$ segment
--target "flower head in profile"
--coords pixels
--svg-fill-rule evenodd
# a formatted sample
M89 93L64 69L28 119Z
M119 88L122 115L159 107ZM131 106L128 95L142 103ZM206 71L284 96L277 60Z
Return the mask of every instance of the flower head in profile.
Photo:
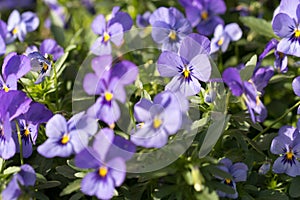
M36 179L36 175L34 170L30 165L26 164L25 164L20 167L20 171L13 175L13 176L11 180L4 190L2 192L1 196L3 200L9 199L10 200L16 200L18 199L24 195L22 190L20 186L24 186L26 187L30 186L34 186Z
M120 7L114 7L112 13L111 19L108 22L103 15L98 15L94 20L92 23L91 27L94 33L100 36L96 40L93 44L91 48L92 53L96 55L107 55L111 54L112 50L111 43L112 41L116 46L120 47L123 42L123 36L125 31L129 30L132 26L133 23L131 18L127 13L119 11Z
M224 25L220 24L216 27L214 32L214 36L211 42L211 53L216 53L220 48L222 52L225 52L227 50L228 46L231 41L236 41L240 39L242 35L242 31L238 25L239 24L234 23L230 23L232 24L229 24L224 27L222 26Z
M183 95L187 96L191 96L196 94L200 92L201 88L199 81L205 82L209 80L211 73L211 66L208 55L210 51L210 43L208 39L204 36L197 34L191 34L184 38L180 47L178 53L176 53L169 51L162 52L157 62L158 66L158 70L161 76L166 77L173 77L170 83L166 85L166 90L176 91L180 91Z
M152 13L149 19L149 22L152 26L152 37L155 42L162 45L162 51L168 50L177 52L180 44L185 36L192 32L192 28L189 22L180 11L173 7L170 8L160 7Z
M238 194L236 190L236 182L239 182L246 181L247 177L247 173L248 169L247 165L241 162L235 163L233 164L231 160L227 158L225 158L220 161L221 166L219 166L220 169L228 173L232 176L232 179L228 179L228 178L225 179L221 178L223 183L230 186L231 187L235 190L235 193L233 194L228 194L221 191L217 191L218 195L221 197L226 197L230 198L235 199L238 197Z
M297 128L290 126L285 126L281 127L278 133L278 137L277 135L272 141L270 150L273 154L280 155L275 161L272 168L274 173L285 173L290 176L294 177L300 175L300 164L298 160L296 160L300 158L300 135L299 133L300 123L298 120L297 127Z
M13 10L8 19L7 26L7 28L6 43L10 43L14 41L17 37L22 43L24 41L26 34L33 31L37 29L39 25L39 20L36 14L32 12L28 11L21 14L16 10Z
M114 132L110 129L104 128L96 135L92 146L84 149L76 155L75 159L75 163L77 167L94 169L94 171L88 173L83 179L81 183L81 191L85 194L92 196L96 196L100 199L110 199L113 197L115 188L121 185L125 179L126 173L126 160L130 159L135 151L135 146L130 142L119 136L114 136Z
M118 120L120 116L120 109L117 102L125 103L126 99L126 95L125 86L134 82L138 74L138 68L134 63L124 60L112 66L112 57L108 55L97 57L92 60L92 67L95 73L90 73L85 76L83 83L83 87L87 94L92 95L100 95L94 104L87 111L89 115L93 117L101 120L110 125L114 124Z
M197 30L200 34L207 35L211 35L214 31L216 27L219 24L224 24L224 20L217 15L224 14L226 10L226 6L223 0L179 0L179 1L184 8L187 16L187 19L191 22L192 26L197 28Z
M146 99L141 99L134 107L134 113L136 120L142 125L131 135L131 140L134 144L148 148L160 148L167 144L169 136L174 134L180 129L182 121L182 109L180 100L183 99L178 99L176 95L170 91L165 91L155 96L153 102Z
M146 12L145 13L141 15L142 14L138 14L136 18L136 23L139 28L144 28L150 25L149 21L150 15L151 17L151 12L148 11Z
M279 9L276 10L272 23L272 26L275 34L281 38L283 39L278 43L277 48L278 51L283 53L284 54L300 57L300 24L299 26L300 20L300 3L298 0L292 1L286 0L282 0L280 3Z
M33 71L34 71L38 72L38 76L35 82L35 84L39 84L40 83L48 76L49 78L51 71L52 67L52 63L41 54L42 53L37 52L33 52L28 55L28 56L30 59L30 63Z
M97 130L97 122L93 119L84 114L84 111L75 115L67 122L63 116L59 114L54 115L48 122L46 125L46 134L48 138L43 144L38 147L38 152L45 157L52 158L56 156L61 157L67 157L82 150L82 149L88 145L89 137L95 134Z

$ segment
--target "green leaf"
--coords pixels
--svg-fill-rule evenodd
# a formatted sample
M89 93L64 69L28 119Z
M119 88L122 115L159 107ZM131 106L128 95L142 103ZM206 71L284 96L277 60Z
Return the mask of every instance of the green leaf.
M83 193L79 192L76 193L70 197L70 200L76 200L83 199L84 195Z
M252 77L254 70L256 66L257 60L257 55L253 55L250 60L246 63L245 67L240 71L240 75L242 79L243 80L247 81Z
M42 189L46 189L56 187L60 185L62 183L59 181L47 181L46 183L35 186L37 187L35 188L41 190Z
M36 173L36 180L37 182L46 183L47 181L47 180L42 174L38 173Z
M246 16L248 17L241 17L239 18L242 23L246 26L250 28L251 30L259 35L261 35L271 39L272 38L276 38L278 37L274 34L271 23L263 19L250 16Z
M281 74L277 74L275 75L271 78L269 83L276 83L281 81L283 80L292 79L296 76L292 75Z
M232 176L228 173L222 170L215 166L210 165L206 167L209 172L215 176L220 177L224 179L231 179L231 180L233 179Z
M218 200L219 198L216 192L214 191L210 191L207 187L200 193L195 194L195 198L198 200Z
M66 165L62 165L64 166L60 166L56 167L56 171L60 174L68 178L73 179L75 178L74 173L77 172L68 166Z
M276 200L289 200L289 198L283 193L278 192L280 191L270 190L265 190L260 192L258 198L257 196L256 200L271 200L269 199Z
M68 186L64 188L62 192L61 191L60 196L62 196L70 194L75 191L79 190L80 189L81 179L78 179L76 180L68 185Z
M300 182L300 177L296 177L292 179L289 189L289 195L294 198L300 197L300 192L299 188Z
M8 168L4 170L3 174L11 174L19 172L21 169L22 168L15 166L11 166L13 167L8 167Z

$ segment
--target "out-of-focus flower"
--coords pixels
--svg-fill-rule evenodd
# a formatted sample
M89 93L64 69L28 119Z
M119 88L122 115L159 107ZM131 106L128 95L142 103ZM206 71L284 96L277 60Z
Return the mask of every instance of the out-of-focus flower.
M4 54L5 54L6 50L6 43L5 39L6 41L7 30L7 26L5 22L1 20L0 21L0 56Z
M118 105L117 100L122 103L125 103L126 99L126 93L124 88L125 86L134 82L138 74L138 69L136 65L128 61L124 60L118 63L111 67L112 61L112 57L109 55L97 57L92 60L92 67L95 73L90 73L85 76L83 83L83 87L86 92L90 95L100 95L96 102L87 111L89 115L93 117L101 120L110 125L114 124L118 120L120 116L120 110Z
M260 67L260 65L262 61L268 54L268 53L274 49L275 51L274 50L275 59L274 64L275 70L276 68L278 72L285 73L289 70L288 69L287 63L288 65L288 60L287 55L283 53L278 51L277 48L279 42L275 39L271 39L267 44L264 50L260 55L258 60L257 65L256 67Z
M10 43L14 41L17 37L22 43L24 41L26 34L33 31L37 29L39 25L39 19L35 13L28 11L21 14L16 10L14 10L10 15L8 19L7 26L7 28L6 43Z
M56 41L52 39L45 39L41 44L39 49L35 46L31 46L27 47L26 52L25 52L28 56L30 53L37 52L41 52L39 53L45 57L45 58L49 56L47 55L52 55L54 61L58 60L64 53L64 49L59 45L58 45Z
M23 192L20 187L20 186L24 186L26 187L30 186L34 186L36 179L36 175L34 170L30 165L26 164L25 164L20 167L20 171L18 173L14 174L11 180L5 189L3 190L1 195L3 200L16 200L23 196Z
M273 139L272 142L270 150L273 154L280 155L275 161L273 165L273 172L276 173L285 173L290 176L294 177L300 175L300 164L297 158L300 158L300 136L299 131L300 125L300 121L298 121L297 126L297 128L290 126L285 126L281 127L279 131L278 136Z
M92 196L94 195L101 199L109 199L113 197L115 188L121 185L125 179L126 173L126 160L130 159L135 151L135 146L131 142L127 141L119 136L115 136L112 130L107 128L103 128L96 136L92 147L88 147L77 154L75 158L75 163L77 167L84 168L91 168L95 170L87 174L83 179L81 183L81 191L85 194Z
M94 15L96 12L94 3L96 3L92 0L81 0L82 5L84 5L87 10L92 14Z
M223 19L218 16L220 14L224 14L226 10L226 6L223 0L178 0L185 9L187 17L187 19L191 22L192 26L197 28L197 30L200 34L207 35L211 35L218 24L222 24L223 26L224 22Z
M216 27L214 32L214 36L211 41L211 53L215 53L216 52L220 49L224 52L226 51L230 42L231 41L235 41L239 40L242 36L242 31L238 25L239 24L233 23L227 25L226 24L225 29L222 24L220 24Z
M149 19L149 22L152 26L152 37L155 42L162 45L162 51L168 50L177 52L182 41L184 37L192 32L192 28L189 22L180 11L173 7L170 8L160 7L152 13Z
M238 194L236 190L236 182L239 182L246 181L247 177L247 173L248 169L247 165L241 162L235 163L233 164L231 160L227 158L225 158L220 161L221 166L219 166L220 169L228 173L232 176L232 179L222 179L222 182L230 186L236 191L235 194L228 194L221 191L217 191L218 195L221 197L226 197L230 198L235 199L238 197Z
M153 102L146 99L141 99L134 107L134 114L137 121L138 122L142 123L142 127L138 128L136 132L131 135L131 140L134 144L148 148L160 148L167 144L169 136L174 134L178 131L181 126L182 120L182 112L180 108L181 106L178 98L173 93L169 91L165 91L155 96Z
M63 116L59 114L54 115L48 122L46 125L46 134L48 138L43 144L38 147L38 152L45 157L50 158L57 156L62 157L67 157L74 153L78 153L85 147L88 145L89 137L90 136L96 133L97 129L97 121L85 115L84 116L84 111L75 115L67 122Z
M200 92L201 86L198 80L205 82L209 80L211 73L211 66L208 55L210 51L210 41L204 36L197 34L191 34L184 38L180 47L178 53L176 53L169 51L162 52L157 62L158 66L158 70L161 76L166 77L173 77L170 83L165 86L167 90L175 91L179 91L186 96L194 95Z
M110 20L106 22L105 17L102 15L98 15L94 20L91 25L93 32L101 36L99 37L98 37L94 43L91 48L92 53L96 55L107 55L111 54L111 43L109 42L113 42L116 46L121 46L123 39L124 32L130 29L131 28L133 23L131 18L127 13L121 12L119 11L120 7L114 7L112 12L112 16Z
M18 8L28 8L34 6L35 3L34 0L4 0L0 1L0 11L6 10L10 10Z
M298 1L294 1L282 0L279 7L279 11L274 17L272 25L275 34L281 38L283 39L278 43L277 48L278 51L283 53L284 54L293 55L299 57L300 57L300 25L299 27L300 19L300 2Z
M263 122L267 115L267 111L260 99L261 95L263 94L263 90L267 85L271 77L273 76L274 72L272 67L263 67L265 68L260 68L255 71L252 77L249 81L242 81L238 69L234 68L228 68L224 71L222 76L223 80L228 86L232 92L233 96L241 96L245 102L253 122Z
M58 0L43 0L53 14L54 15L55 15L57 20L60 20L57 23L63 27L66 27L67 25L67 20L65 11L63 6L56 1ZM45 27L50 28L51 24L51 21L49 16L45 21L44 23Z
M23 157L28 158L32 153L32 145L33 143L34 145L38 135L38 129L40 124L43 123L47 122L53 115L53 113L49 110L42 104L36 102L32 102L28 111L17 118L18 120L18 124L21 136L22 142ZM12 123L12 126L14 131L13 138L16 144L16 151L18 152L20 151L17 130L14 124L16 123Z
M144 28L150 25L149 21L150 15L151 17L151 12L148 11L143 14L144 15L138 14L136 18L136 23L139 28Z
M271 163L269 162L267 162L262 165L261 166L259 169L258 173L262 175L264 175L269 172L271 165Z

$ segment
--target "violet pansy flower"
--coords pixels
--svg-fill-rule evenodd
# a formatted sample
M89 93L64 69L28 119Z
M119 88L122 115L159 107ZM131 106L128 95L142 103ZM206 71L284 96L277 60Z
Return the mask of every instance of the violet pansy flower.
M239 40L242 36L242 31L238 25L239 24L234 23L230 23L232 24L229 24L224 27L222 26L224 25L220 24L216 27L214 32L214 36L211 41L211 53L216 53L220 48L222 52L225 52L227 49L230 42L231 41L235 41Z
M37 29L39 25L39 20L36 14L32 12L28 11L21 14L16 10L13 10L8 19L7 26L7 28L6 43L10 43L14 41L17 37L22 43L24 41L25 37L28 32L31 32Z
M224 22L223 19L218 16L220 14L224 14L226 10L226 6L223 0L179 0L180 3L184 6L187 17L188 21L189 20L193 27L196 27L198 32L201 34L206 35L211 35L218 24L222 24L223 26Z
M38 152L45 157L52 158L56 156L61 157L67 157L82 150L82 149L88 145L89 137L90 136L96 133L97 129L97 121L87 116L82 112L75 115L67 122L63 116L59 114L54 115L48 122L46 125L46 134L48 138L43 144L38 147Z
M239 182L246 181L247 177L247 173L248 169L247 165L241 162L235 163L233 164L231 160L227 158L225 158L220 161L221 166L219 166L220 169L228 173L232 176L232 179L222 179L222 181L223 183L228 185L234 189L236 193L232 194L227 194L221 191L217 191L218 195L221 197L226 197L230 198L235 199L238 197L238 194L236 190L236 182Z
M2 191L1 196L3 200L9 199L10 200L16 200L23 196L23 191L21 190L20 185L23 186L27 187L30 186L34 186L36 179L36 175L34 169L29 165L27 164L25 164L20 167L20 171L18 173L14 174L11 180L5 189Z
M300 2L298 1L293 1L283 0L280 4L278 12L279 13L275 15L273 19L272 26L275 34L281 38L283 39L278 43L277 50L282 53L295 56L300 57L300 25L299 27L300 19Z
M298 120L297 127L297 128L290 126L285 126L281 127L278 133L278 137L277 135L272 141L270 150L273 154L280 155L275 161L272 169L274 173L285 173L290 176L294 177L300 175L300 164L298 160L296 160L300 158L300 135L299 133L300 123Z
M51 71L52 67L52 63L41 54L42 53L37 52L33 52L28 55L28 56L30 59L30 63L33 71L34 71L38 72L38 76L35 82L35 84L38 84L42 82L45 78L47 75L49 78Z
M145 13L141 15L142 14L138 14L136 18L136 23L139 28L144 28L150 25L149 21L150 15L151 17L151 12L148 11L146 12Z
M125 178L126 174L126 165L125 161L131 158L135 150L135 146L131 143L123 138L119 136L114 136L112 129L104 128L96 135L92 147L88 147L77 154L75 158L75 163L77 167L84 168L91 168L95 170L87 174L83 179L81 183L81 191L85 194L92 196L96 196L100 199L111 199L114 194L115 187L120 186L123 182Z
M158 66L158 70L161 76L166 77L173 77L170 83L166 84L166 89L173 91L180 91L183 95L187 96L191 96L196 94L200 92L201 88L199 81L205 82L209 80L211 73L211 66L208 55L210 51L210 41L204 36L197 34L190 34L183 40L178 52L176 53L169 51L162 52L157 62Z
M94 43L91 48L92 53L96 55L107 55L111 54L111 42L113 42L117 47L121 46L123 39L124 32L130 29L131 28L133 23L131 18L127 13L121 12L119 11L119 7L114 7L112 13L112 17L107 23L105 17L102 15L98 15L93 21L91 26L94 33L99 35L101 37L98 37Z
M168 50L177 52L180 44L185 36L192 32L192 28L188 20L184 18L183 14L174 7L169 8L161 7L154 11L150 17L149 22L152 26L152 37L155 42L162 45L162 51Z

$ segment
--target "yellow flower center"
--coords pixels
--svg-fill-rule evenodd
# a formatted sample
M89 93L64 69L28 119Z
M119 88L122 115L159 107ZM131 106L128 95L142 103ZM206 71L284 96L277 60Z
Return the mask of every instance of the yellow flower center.
M162 120L161 120L156 117L155 117L153 121L153 127L156 129L160 127L162 123Z
M105 95L104 96L106 101L108 101L108 102L112 100L113 96L113 94L109 92L105 92Z
M219 47L220 46L223 45L224 41L224 37L221 37L218 41L217 43Z
M43 63L43 70L46 71L48 70L48 65L45 63Z
M190 71L186 66L183 71L183 74L184 78L188 78L190 75Z
M3 88L5 92L8 92L10 89L5 85L4 84Z
M260 97L258 96L256 96L256 105L259 106L261 101L260 102Z
M201 14L201 18L204 20L206 20L208 17L208 12L207 11L203 11Z
M298 29L297 28L294 32L294 36L297 38L300 37L300 30Z
M12 31L13 35L17 34L18 32L18 28L16 26Z
M226 184L230 184L231 182L231 180L227 178L225 180Z
M288 160L292 160L294 155L292 155L294 154L290 151L286 153L286 157Z
M104 42L106 42L110 39L110 35L106 32L103 34Z
M98 173L102 178L106 176L108 172L108 169L105 167L103 166L99 168Z
M168 36L171 40L176 40L177 36L175 31L173 30L171 30Z
M62 138L61 141L62 144L67 144L68 143L70 138L69 137L66 133Z
M26 128L24 132L24 134L26 137L30 135L30 132L28 128Z

